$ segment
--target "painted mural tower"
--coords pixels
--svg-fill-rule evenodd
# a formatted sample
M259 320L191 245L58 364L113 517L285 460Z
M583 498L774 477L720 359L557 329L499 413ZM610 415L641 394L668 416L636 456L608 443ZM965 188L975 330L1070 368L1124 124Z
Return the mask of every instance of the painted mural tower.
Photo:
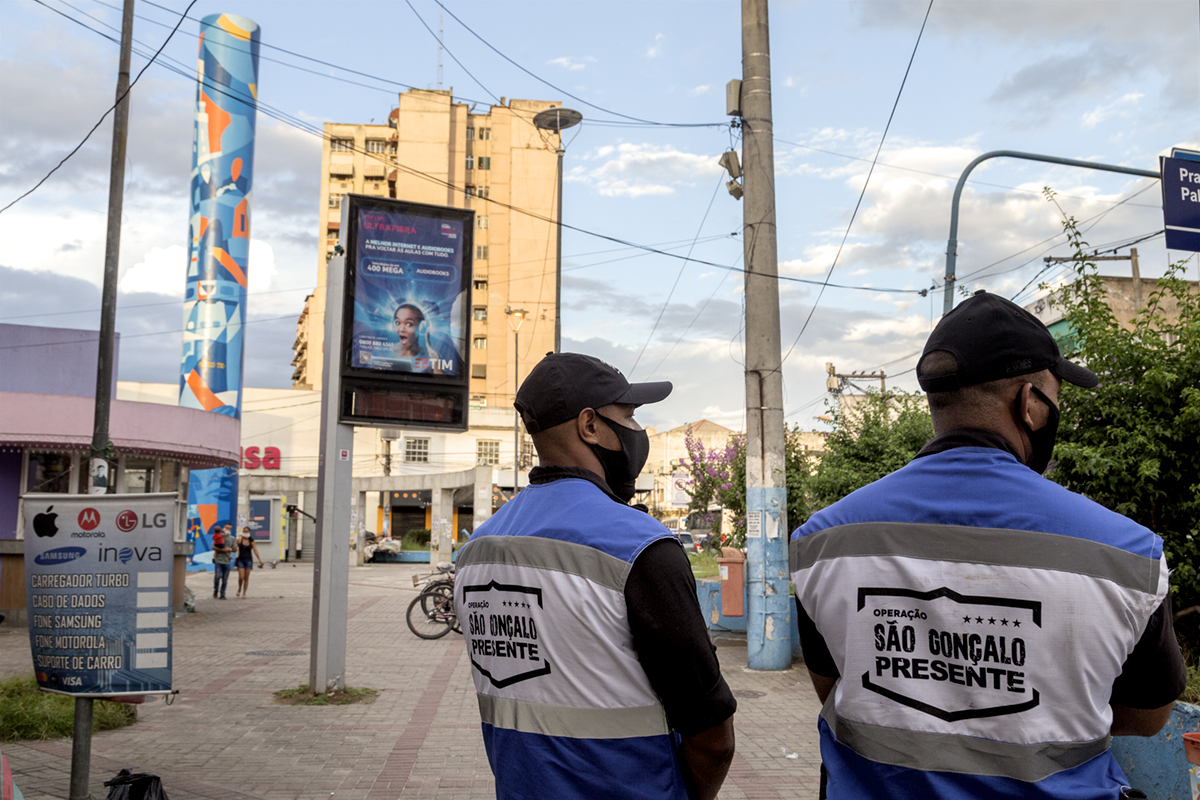
M260 29L256 23L234 14L213 14L201 20L190 198L187 275L179 405L239 418L241 411L253 172ZM238 467L192 471L189 492L189 539L194 539L197 553L211 549L210 538L213 527L227 522L237 525Z

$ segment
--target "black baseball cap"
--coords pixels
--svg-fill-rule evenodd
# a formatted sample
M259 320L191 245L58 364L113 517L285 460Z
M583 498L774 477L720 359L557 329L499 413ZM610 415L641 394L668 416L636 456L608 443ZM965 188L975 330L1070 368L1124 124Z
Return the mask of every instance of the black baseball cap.
M522 417L530 434L537 433L575 419L586 408L594 409L613 404L641 405L661 401L669 395L673 387L668 381L631 384L616 368L595 357L574 353L551 353L533 368L516 393L514 405Z
M1044 324L1031 313L1003 297L980 290L945 315L928 338L917 370L919 385L927 392L943 392L996 380L1048 370L1063 380L1084 388L1094 388L1100 381L1093 372L1062 357L1056 342ZM944 351L956 357L958 366L955 371L936 375L922 375L921 364L934 351Z

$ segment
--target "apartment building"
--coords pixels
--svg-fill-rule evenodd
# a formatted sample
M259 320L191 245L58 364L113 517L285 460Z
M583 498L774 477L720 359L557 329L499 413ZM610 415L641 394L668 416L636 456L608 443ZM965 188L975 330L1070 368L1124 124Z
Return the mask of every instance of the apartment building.
M473 302L469 343L471 408L510 408L517 383L513 366L519 367L520 380L554 345L556 294L557 134L536 129L532 118L540 111L561 105L552 101L511 100L481 109L454 100L450 91L413 89L400 95L385 124L326 123L321 167L320 238L317 290L307 298L297 323L293 388L321 389L326 268L339 239L342 197L355 193L475 210ZM506 313L506 308L526 311L522 319ZM513 335L519 321L519 337Z

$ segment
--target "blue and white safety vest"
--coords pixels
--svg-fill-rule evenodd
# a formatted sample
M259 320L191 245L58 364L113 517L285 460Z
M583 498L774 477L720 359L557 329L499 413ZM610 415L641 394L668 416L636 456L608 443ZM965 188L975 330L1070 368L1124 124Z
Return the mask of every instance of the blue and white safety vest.
M989 447L959 447L922 457L815 515L792 535L790 558L797 598L824 638L840 676L819 717L822 759L829 773L829 798L1116 798L1126 779L1110 752L1111 692L1122 667L1166 593L1169 581L1160 538L1145 528L1039 476L1007 452Z
M459 553L454 602L464 631L481 713L484 740L500 800L627 798L686 800L687 792L676 758L676 739L634 649L623 588L634 559L651 543L672 535L648 514L614 502L595 485L583 479L562 479L528 486L478 529Z

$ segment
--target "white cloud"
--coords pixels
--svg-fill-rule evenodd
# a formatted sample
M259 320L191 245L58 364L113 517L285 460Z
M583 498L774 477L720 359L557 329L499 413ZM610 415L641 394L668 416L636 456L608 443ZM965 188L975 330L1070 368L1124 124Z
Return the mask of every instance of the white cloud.
M144 254L143 259L126 271L119 281L119 290L126 293L144 292L183 297L186 279L187 249L181 245L172 245L167 247L155 247ZM252 240L250 246L248 276L250 292L263 292L270 289L277 270L274 250L266 241Z
M646 57L650 59L657 58L662 55L662 47L661 42L665 39L665 35L661 33L655 35L654 43L646 50Z
M680 187L693 184L696 180L714 177L722 171L713 155L683 152L670 145L661 145L623 143L614 148L606 145L583 159L592 160L608 159L596 168L575 167L566 178L570 181L586 183L594 186L601 195L637 197L647 195L671 195Z
M689 93L692 96L700 96L708 93L713 87L707 84L694 87Z
M1132 116L1136 110L1135 105L1144 95L1138 92L1130 92L1108 104L1102 105L1083 115L1081 125L1084 130L1089 130L1108 119L1115 117L1128 118Z
M585 69L587 63L593 63L597 60L592 57L575 58L570 56L564 56L545 62L549 65L557 65L569 71L577 71Z

